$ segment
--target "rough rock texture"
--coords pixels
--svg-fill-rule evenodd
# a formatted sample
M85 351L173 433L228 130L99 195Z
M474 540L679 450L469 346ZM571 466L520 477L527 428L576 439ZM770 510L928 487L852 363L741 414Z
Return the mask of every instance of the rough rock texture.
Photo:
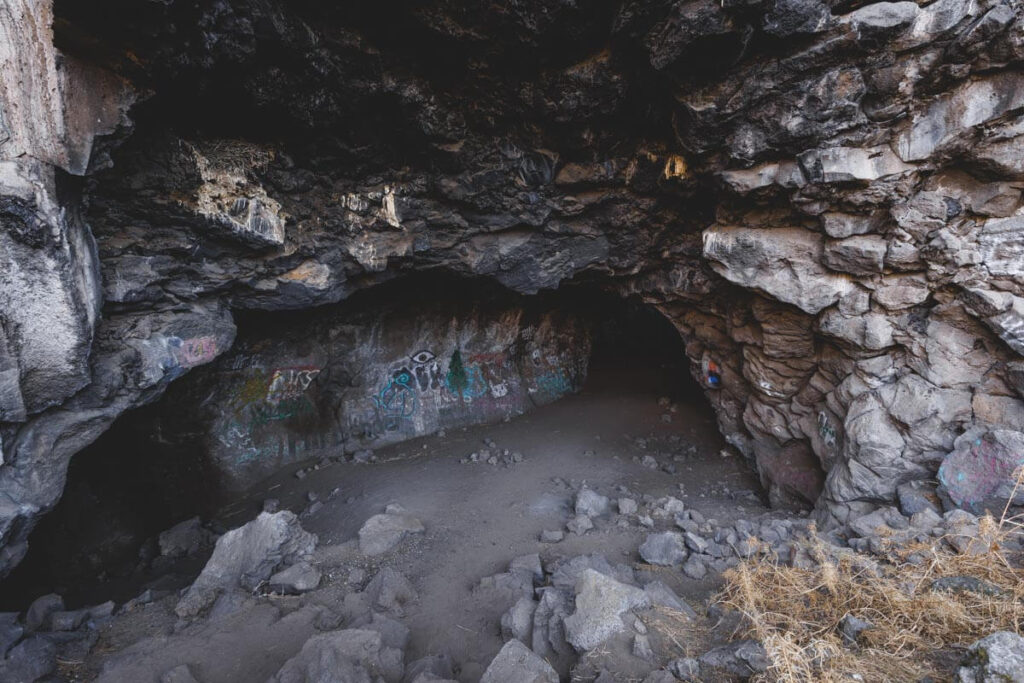
M987 683L1024 681L1024 639L1012 632L1002 631L988 636L971 645L954 677L955 683Z
M590 349L589 324L581 315L544 308L535 301L482 286L454 301L443 292L445 282L423 283L412 293L425 299L409 306L409 290L387 287L331 315L294 316L283 325L262 317L240 336L234 348L167 394L152 427L167 448L206 453L222 487L237 492L286 465L310 457L339 456L438 431L514 416L578 390L586 375Z
M900 484L934 477L964 431L1023 431L1024 219L1021 214L1024 21L1019 5L991 0L938 0L927 5L788 2L521 2L510 5L431 0L400 7L244 0L209 3L62 3L53 26L47 1L13 0L0 11L0 367L0 572L19 561L33 523L60 495L68 460L124 411L157 398L170 381L224 353L233 344L233 311L310 308L413 271L432 270L488 278L523 294L584 281L650 302L674 322L728 440L756 465L774 500L816 503L822 522L846 521L895 500ZM1000 485L970 480L989 474L956 465L964 476L949 495L954 504L979 504Z
M222 592L240 589L252 590L272 576L278 568L294 564L313 553L318 537L303 530L296 516L287 510L272 514L263 512L257 518L243 526L225 533L217 542L212 556L199 576L185 592L175 609L179 616L194 616L212 604Z

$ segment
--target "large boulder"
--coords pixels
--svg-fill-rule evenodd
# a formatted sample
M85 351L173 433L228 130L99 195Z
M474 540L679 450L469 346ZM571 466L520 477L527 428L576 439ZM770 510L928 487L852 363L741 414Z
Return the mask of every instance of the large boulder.
M576 584L575 612L564 620L566 639L579 652L589 651L599 646L614 634L624 631L626 627L622 617L627 611L650 606L650 597L643 589L622 583L592 569L585 569Z
M304 531L294 513L283 511L272 514L263 512L254 520L239 528L227 532L218 540L212 556L197 579L187 590L175 609L179 616L194 616L213 603L222 592L238 589L252 590L271 577L278 568L294 564L312 555L317 543L317 536Z

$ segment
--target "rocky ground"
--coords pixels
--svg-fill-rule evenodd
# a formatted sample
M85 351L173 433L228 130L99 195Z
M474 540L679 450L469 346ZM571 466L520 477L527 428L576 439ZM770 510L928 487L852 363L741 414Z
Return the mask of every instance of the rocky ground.
M215 536L193 520L159 537L159 555L126 582L91 587L74 599L119 597L115 616L97 620L91 612L73 621L97 626L85 641L95 643L90 656L59 654L68 680L156 680L179 663L189 663L198 681L268 679L320 626L361 623L359 602L385 582L383 602L370 607L400 621L408 631L402 640L405 662L440 655L454 667L452 675L463 681L477 681L512 630L520 630L534 586L557 574L559 591L571 590L581 569L592 566L637 585L655 583L649 592L677 610L700 604L719 584L716 571L736 562L734 523L740 518L777 518L772 527L787 536L792 513L767 514L756 477L715 432L712 414L698 397L676 399L655 372L598 370L583 393L508 422L437 434L353 457L307 463L266 482L224 510L217 522L225 528L243 526L262 508L282 511L250 523L264 526L286 516L288 532L277 536L264 529L253 531L239 551L218 551L205 573L216 577L217 588L200 600L194 583L183 607L177 590L195 577L170 571L190 566L184 557L208 555ZM280 545L289 534L305 538L298 525L318 539L291 552L309 556L291 578L270 579L283 560ZM243 596L217 584L244 564L261 566ZM632 656L632 642L612 668L641 675L658 663L657 656ZM559 648L545 653L565 676L575 659L562 636L550 635ZM514 627L504 614L518 605Z
M216 524L234 528L218 537L197 519L185 521L157 538L158 556L146 558L125 584L93 586L93 595L136 595L131 599L71 610L55 595L40 596L25 612L2 615L3 680L204 683L251 681L524 682L570 680L670 682L745 679L769 667L768 653L758 642L738 637L739 615L708 600L722 584L721 572L747 558L765 557L795 567L812 567L823 559L801 545L811 525L805 511L769 511L759 497L758 481L712 429L713 417L699 401L662 396L664 377L597 371L583 393L506 423L443 433L353 457L309 463L268 481L223 511ZM976 518L960 510L941 515L930 497L906 495L901 509L881 510L829 539L834 556L860 554L865 566L891 542L937 539L968 552L979 531ZM870 624L846 620L852 643ZM998 642L1009 654L1021 650L1017 641Z

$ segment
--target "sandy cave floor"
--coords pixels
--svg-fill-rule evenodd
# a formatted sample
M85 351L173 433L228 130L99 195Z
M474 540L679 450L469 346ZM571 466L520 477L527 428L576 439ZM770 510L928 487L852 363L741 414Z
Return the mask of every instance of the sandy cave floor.
M593 372L583 392L501 424L468 428L421 438L378 450L375 464L338 463L296 478L295 468L261 484L224 510L220 521L229 528L243 524L256 514L264 498L279 498L282 509L308 510L310 491L323 503L302 518L303 527L319 535L321 545L339 545L339 556L347 560L326 573L321 588L302 597L304 601L331 606L342 602L354 569L370 577L379 567L390 566L411 579L420 599L407 608L403 623L412 630L405 661L443 652L462 665L461 681L473 681L503 644L498 623L507 606L472 591L481 578L504 571L513 557L539 552L544 561L590 553L602 553L612 562L638 562L637 548L647 531L632 521L627 524L597 519L595 529L581 536L570 533L557 545L538 541L543 529L565 529L576 491L582 482L611 498L674 495L709 518L724 522L765 513L757 477L739 456L722 457L725 444L702 397L674 396L671 410L657 399L673 394L667 373L617 370ZM96 673L108 655L145 636L171 632L174 622L174 595L114 620L76 677ZM427 532L404 541L396 550L374 559L360 556L351 543L364 521L391 503L398 503L424 523ZM648 568L694 606L704 601L718 584L715 573L700 581L688 579L680 571ZM524 461L509 465L460 462L483 445L487 438L500 450L522 453ZM638 461L647 454L656 458L662 468L654 469ZM292 655L284 651L268 657L268 668ZM246 638L222 647L246 647ZM212 670L204 681L218 680ZM250 647L262 647L255 638Z

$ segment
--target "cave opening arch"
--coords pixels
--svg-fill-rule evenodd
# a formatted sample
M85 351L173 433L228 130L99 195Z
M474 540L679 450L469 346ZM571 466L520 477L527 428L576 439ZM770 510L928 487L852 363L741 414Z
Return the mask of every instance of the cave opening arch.
M651 305L588 285L571 285L533 295L514 294L490 280L440 273L412 275L366 289L339 304L304 311L235 311L239 334L232 349L212 364L197 368L173 383L161 400L123 415L102 437L72 459L65 496L33 533L28 557L4 584L4 603L20 607L27 597L58 589L74 601L107 596L113 583L126 599L138 587L139 567L153 559L155 535L190 516L214 519L233 501L250 498L272 476L329 458L345 460L431 434L510 419L571 394L632 396L649 402L654 419L672 420L676 410L694 414L711 440L724 447L702 385L693 378L683 338L670 320ZM271 461L253 465L251 452L237 446L239 415L246 417L248 445ZM369 424L353 417L353 405L370 415Z

